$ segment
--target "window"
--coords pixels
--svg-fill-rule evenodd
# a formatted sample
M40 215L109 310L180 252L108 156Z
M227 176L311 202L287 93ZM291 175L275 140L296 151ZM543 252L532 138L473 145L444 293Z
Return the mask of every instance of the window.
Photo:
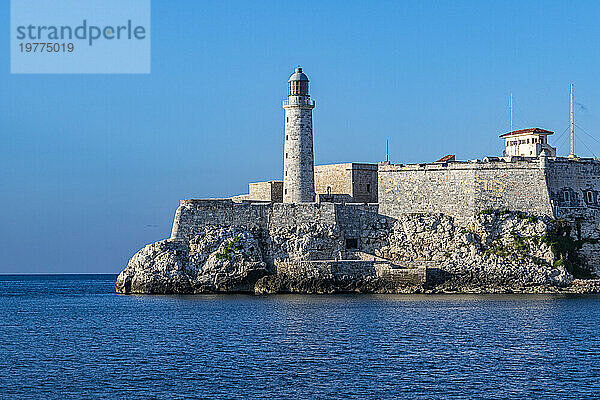
M288 153L285 153L285 158L288 158Z
M594 203L594 199L593 192L591 191L587 191L586 194L587 201L589 204L593 204Z
M564 201L568 202L569 200L569 193L568 191L564 191L563 195Z
M286 117L286 122L289 122L289 117Z
M529 144L530 143L530 139L527 139L526 143Z
M286 134L285 139L288 140L288 135L287 136Z
M346 244L346 249L357 249L358 247L358 239L354 238L348 238L345 240Z
M284 189L284 194L287 194L287 189Z
M370 193L371 191L371 185L369 184L365 185L367 186L367 192Z

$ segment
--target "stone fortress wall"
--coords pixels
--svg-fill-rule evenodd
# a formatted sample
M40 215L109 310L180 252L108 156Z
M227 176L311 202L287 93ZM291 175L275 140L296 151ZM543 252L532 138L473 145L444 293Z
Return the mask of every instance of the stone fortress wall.
M339 163L341 164L319 165L315 165L315 193L318 195L326 195L329 193L337 195L342 194L346 195L348 200L351 198L352 188L352 174L351 163Z
M549 161L549 165L546 171L546 182L549 192L549 196L554 208L554 213L556 217L578 213L584 215L591 211L600 210L600 161L593 159L576 159L559 158Z
M289 232L312 231L326 230L327 234L311 243L304 243L297 245L302 250L296 251L292 250L286 259L278 259L270 253L264 255L269 264L274 265L279 274L292 273L296 276L302 275L302 270L312 269L315 274L327 274L333 276L346 276L371 275L409 284L418 284L425 281L426 271L424 267L415 269L398 266L372 256L377 250L386 244L384 229L391 227L388 219L378 214L378 204L301 203L273 203L235 202L231 199L199 200L181 200L175 216L170 241L190 242L196 235L201 235L205 226L214 225L238 227L250 230L261 236L270 238ZM357 275L358 270L363 271Z
M488 209L507 209L541 215L551 216L552 210L546 185L545 172L538 160L512 160L508 162L488 158L483 161L425 164L397 165L381 163L379 169L379 201L381 214L393 217L413 213L442 213L453 217L461 222L465 222L476 213Z
M506 157L502 158L486 158L482 161L442 163L438 164L392 165L382 163L379 167L379 212L387 217L394 218L413 213L442 213L453 217L459 225L464 225L476 214L487 209L519 211L529 214L564 220L571 226L572 236L582 247L576 252L586 265L600 266L600 167L600 161L596 159L540 157L536 158Z
M216 225L263 229L267 230L293 228L302 225L309 225L318 224L337 228L343 233L344 237L357 238L364 227L385 218L379 215L377 205L324 203L251 203L247 202L237 203L229 199L204 200L196 199L180 200L180 205L176 212L171 236L171 240L187 241L201 232L203 227L210 225Z
M576 239L583 243L579 254L588 263L600 266L600 161L589 159L503 157L482 159L473 161L407 165L380 163L378 171L378 203L293 203L234 201L230 199L208 200L182 200L176 213L170 240L187 241L201 232L203 227L209 225L235 226L272 232L283 229L294 230L301 226L323 225L339 233L340 244L315 248L307 261L348 259L348 253L340 254L339 250L360 252L375 256L386 244L386 231L406 214L444 214L452 217L457 225L466 227L475 215L486 210L501 210L520 211L528 214L566 220L571 225ZM351 170L338 164L333 170L335 176L352 178ZM336 268L345 265L350 272L358 265L341 263ZM270 191L274 185L262 185L260 190ZM315 268L323 267L315 264Z
M600 237L600 161L591 159L541 158L513 158L488 158L466 162L458 162L408 165L380 163L378 174L378 203L313 203L235 202L230 199L200 200L182 200L175 216L171 240L187 240L207 225L220 225L263 228L267 229L296 227L303 224L321 224L337 227L347 239L359 239L366 227L390 220L395 220L406 214L443 214L453 217L458 225L466 225L473 216L485 210L503 210L518 211L537 216L545 216L556 219L561 218L577 224L584 237ZM358 249L370 252L371 248L363 248L366 241L359 240Z
M392 217L413 213L445 213L464 223L475 214L488 209L519 211L540 216L555 218L568 215L589 215L590 211L600 210L600 161L594 159L540 158L527 158L517 157L495 158L486 157L482 160L474 160L470 162L459 162L424 164L396 165L383 163L379 164L379 202L381 214Z

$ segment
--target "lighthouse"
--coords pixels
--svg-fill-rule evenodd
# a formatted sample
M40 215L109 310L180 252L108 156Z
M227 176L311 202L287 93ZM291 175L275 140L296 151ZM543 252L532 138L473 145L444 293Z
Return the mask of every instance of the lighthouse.
M288 98L282 102L285 110L284 168L283 203L303 203L315 201L314 171L312 111L316 104L309 96L309 79L299 66L288 80Z

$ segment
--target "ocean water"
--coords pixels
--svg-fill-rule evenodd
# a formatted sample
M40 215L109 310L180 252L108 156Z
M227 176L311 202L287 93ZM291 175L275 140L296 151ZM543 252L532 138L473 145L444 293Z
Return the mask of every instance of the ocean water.
M600 398L600 297L443 295L345 295L323 296L282 295L264 297L237 295L170 296L128 296L114 294L114 275L82 276L0 276L0 399L158 398L163 399L196 398L236 399L241 398L335 398L346 399L379 398L454 398L459 399L494 398Z

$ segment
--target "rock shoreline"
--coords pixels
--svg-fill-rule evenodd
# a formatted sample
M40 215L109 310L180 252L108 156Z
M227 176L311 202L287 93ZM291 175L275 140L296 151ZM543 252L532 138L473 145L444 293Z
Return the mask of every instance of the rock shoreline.
M466 226L457 226L451 217L440 214L419 214L403 216L393 223L379 223L366 230L372 252L368 254L345 249L343 236L334 227L312 224L283 229L266 229L208 225L197 235L185 241L163 240L146 246L135 254L116 280L117 293L164 294L238 293L270 294L283 293L329 294L334 293L554 293L559 294L600 293L600 279L574 279L573 274L587 273L593 278L594 268L574 264L575 255L568 230L561 230L560 222L514 213L477 214ZM368 257L374 263L383 262L411 267L426 259L434 267L428 269L426 281L417 284L378 274L375 270L358 271L337 266L335 270L307 270L303 268L277 268L282 263L304 265L313 261L355 259Z

